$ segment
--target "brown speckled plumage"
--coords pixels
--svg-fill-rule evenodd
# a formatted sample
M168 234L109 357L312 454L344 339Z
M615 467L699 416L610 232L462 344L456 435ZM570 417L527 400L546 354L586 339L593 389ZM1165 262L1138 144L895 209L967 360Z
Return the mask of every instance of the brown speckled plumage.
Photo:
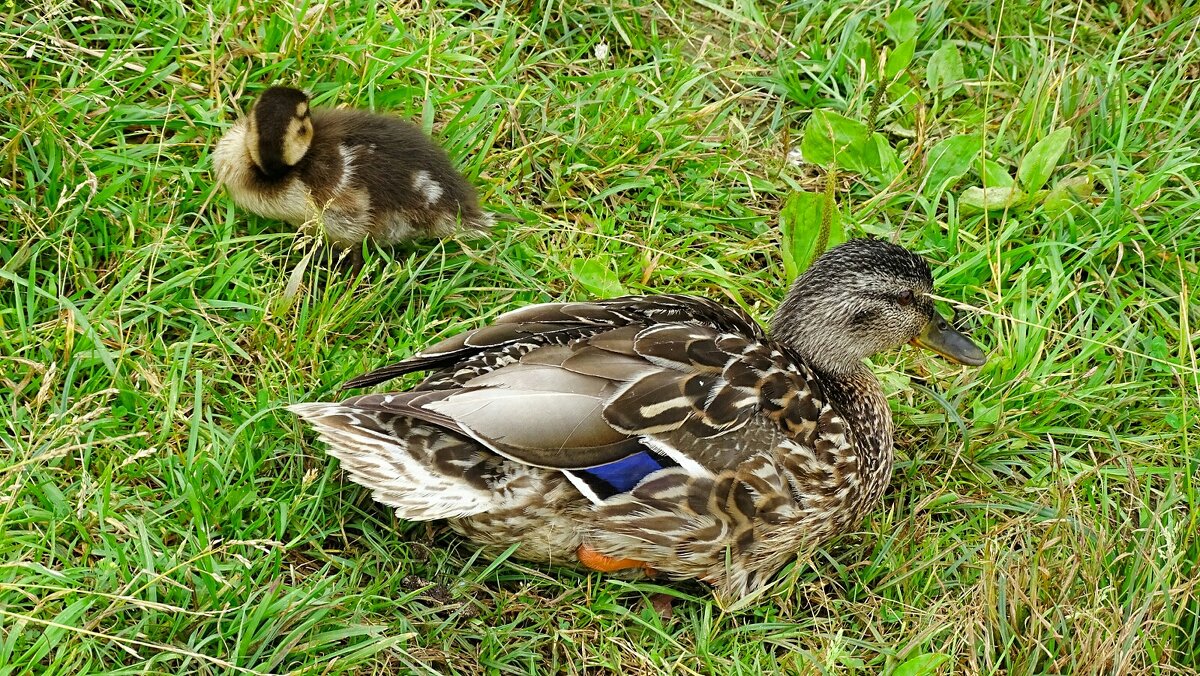
M337 403L297 404L291 409L312 424L355 481L372 489L374 497L408 519L447 518L454 529L484 546L502 548L518 542L517 557L566 565L583 559L584 548L615 560L631 560L673 577L706 579L727 602L755 593L788 560L857 525L884 493L892 467L892 420L881 387L862 360L873 353L918 339L963 362L982 364L983 354L943 324L928 297L933 285L925 262L900 247L877 240L857 240L827 252L794 284L768 335L744 313L703 299L669 295L532 306L503 315L490 325L454 336L405 361L356 378L348 387L373 385L416 370L431 372L421 385L409 391L362 395Z
M237 204L262 216L320 228L331 243L344 247L355 246L368 237L384 245L419 237L449 235L460 227L483 232L492 226L493 215L481 211L474 188L460 175L446 153L414 124L396 118L353 109L309 109L307 94L284 86L266 90L249 114L232 126L218 143L213 156L215 173Z

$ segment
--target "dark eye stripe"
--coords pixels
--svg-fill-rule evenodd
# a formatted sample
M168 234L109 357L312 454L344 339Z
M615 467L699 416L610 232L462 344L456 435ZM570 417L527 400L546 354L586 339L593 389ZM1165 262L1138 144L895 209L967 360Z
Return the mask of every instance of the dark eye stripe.
M851 323L854 324L861 324L876 318L877 312L873 309L868 309L857 312L852 318Z

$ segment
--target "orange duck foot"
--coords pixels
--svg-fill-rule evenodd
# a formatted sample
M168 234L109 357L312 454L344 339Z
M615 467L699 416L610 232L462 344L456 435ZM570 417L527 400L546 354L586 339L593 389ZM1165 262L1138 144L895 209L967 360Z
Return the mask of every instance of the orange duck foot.
M645 574L649 576L654 574L655 570L646 563L630 559L617 559L603 554L586 545L580 545L577 550L577 556L579 561L583 566L596 571L608 573L635 568L641 568Z

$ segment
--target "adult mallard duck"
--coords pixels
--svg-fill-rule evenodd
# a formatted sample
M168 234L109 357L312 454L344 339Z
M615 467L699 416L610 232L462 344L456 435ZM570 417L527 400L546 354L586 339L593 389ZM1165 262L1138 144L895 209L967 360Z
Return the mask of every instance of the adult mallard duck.
M289 408L311 424L351 476L404 519L447 519L454 530L483 545L500 549L517 543L516 557L610 571L631 568L708 581L726 602L757 592L789 558L857 525L884 493L892 470L892 419L883 391L863 359L910 342L929 348L958 363L981 365L985 355L935 312L929 266L905 248L880 240L851 240L823 255L794 283L767 333L743 312L692 296L664 295L536 305L502 315L490 325L449 338L404 361L353 379L346 387L370 386L416 370L432 373L411 391L361 395L341 402L296 404Z
M218 143L213 155L215 174L238 205L262 216L281 219L297 226L320 220L328 241L341 248L354 247L368 237L383 245L418 237L448 235L460 227L483 232L493 225L493 216L481 210L473 187L456 170L447 154L416 126L404 120L354 109L313 109L305 92L287 87L267 88L247 116L234 124Z

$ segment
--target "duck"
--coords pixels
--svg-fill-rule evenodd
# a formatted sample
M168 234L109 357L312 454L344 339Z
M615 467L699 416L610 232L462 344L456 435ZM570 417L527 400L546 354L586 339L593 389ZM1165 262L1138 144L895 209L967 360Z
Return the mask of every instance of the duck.
M854 239L827 251L793 282L766 331L743 310L699 297L669 294L531 305L502 314L489 324L442 340L411 357L351 379L344 388L369 388L406 374L426 371L426 378L412 389L361 394L339 401L292 404L289 409L310 426L352 479L406 521L445 520L453 530L485 549L531 561L618 574L655 575L708 582L720 602L732 605L762 593L783 566L842 533L855 529L880 501L893 472L893 422L886 395L865 360L907 344L925 347L957 364L980 366L986 354L935 311L930 267L922 257L883 239Z
M493 215L481 209L474 187L458 172L446 152L415 125L405 120L356 109L313 108L305 91L277 85L264 91L246 116L235 122L217 143L213 153L215 175L238 206L263 217L282 220L298 227L318 223L328 242L341 249L357 248L367 238L387 246L415 238L447 236L455 232L486 233L494 224Z

